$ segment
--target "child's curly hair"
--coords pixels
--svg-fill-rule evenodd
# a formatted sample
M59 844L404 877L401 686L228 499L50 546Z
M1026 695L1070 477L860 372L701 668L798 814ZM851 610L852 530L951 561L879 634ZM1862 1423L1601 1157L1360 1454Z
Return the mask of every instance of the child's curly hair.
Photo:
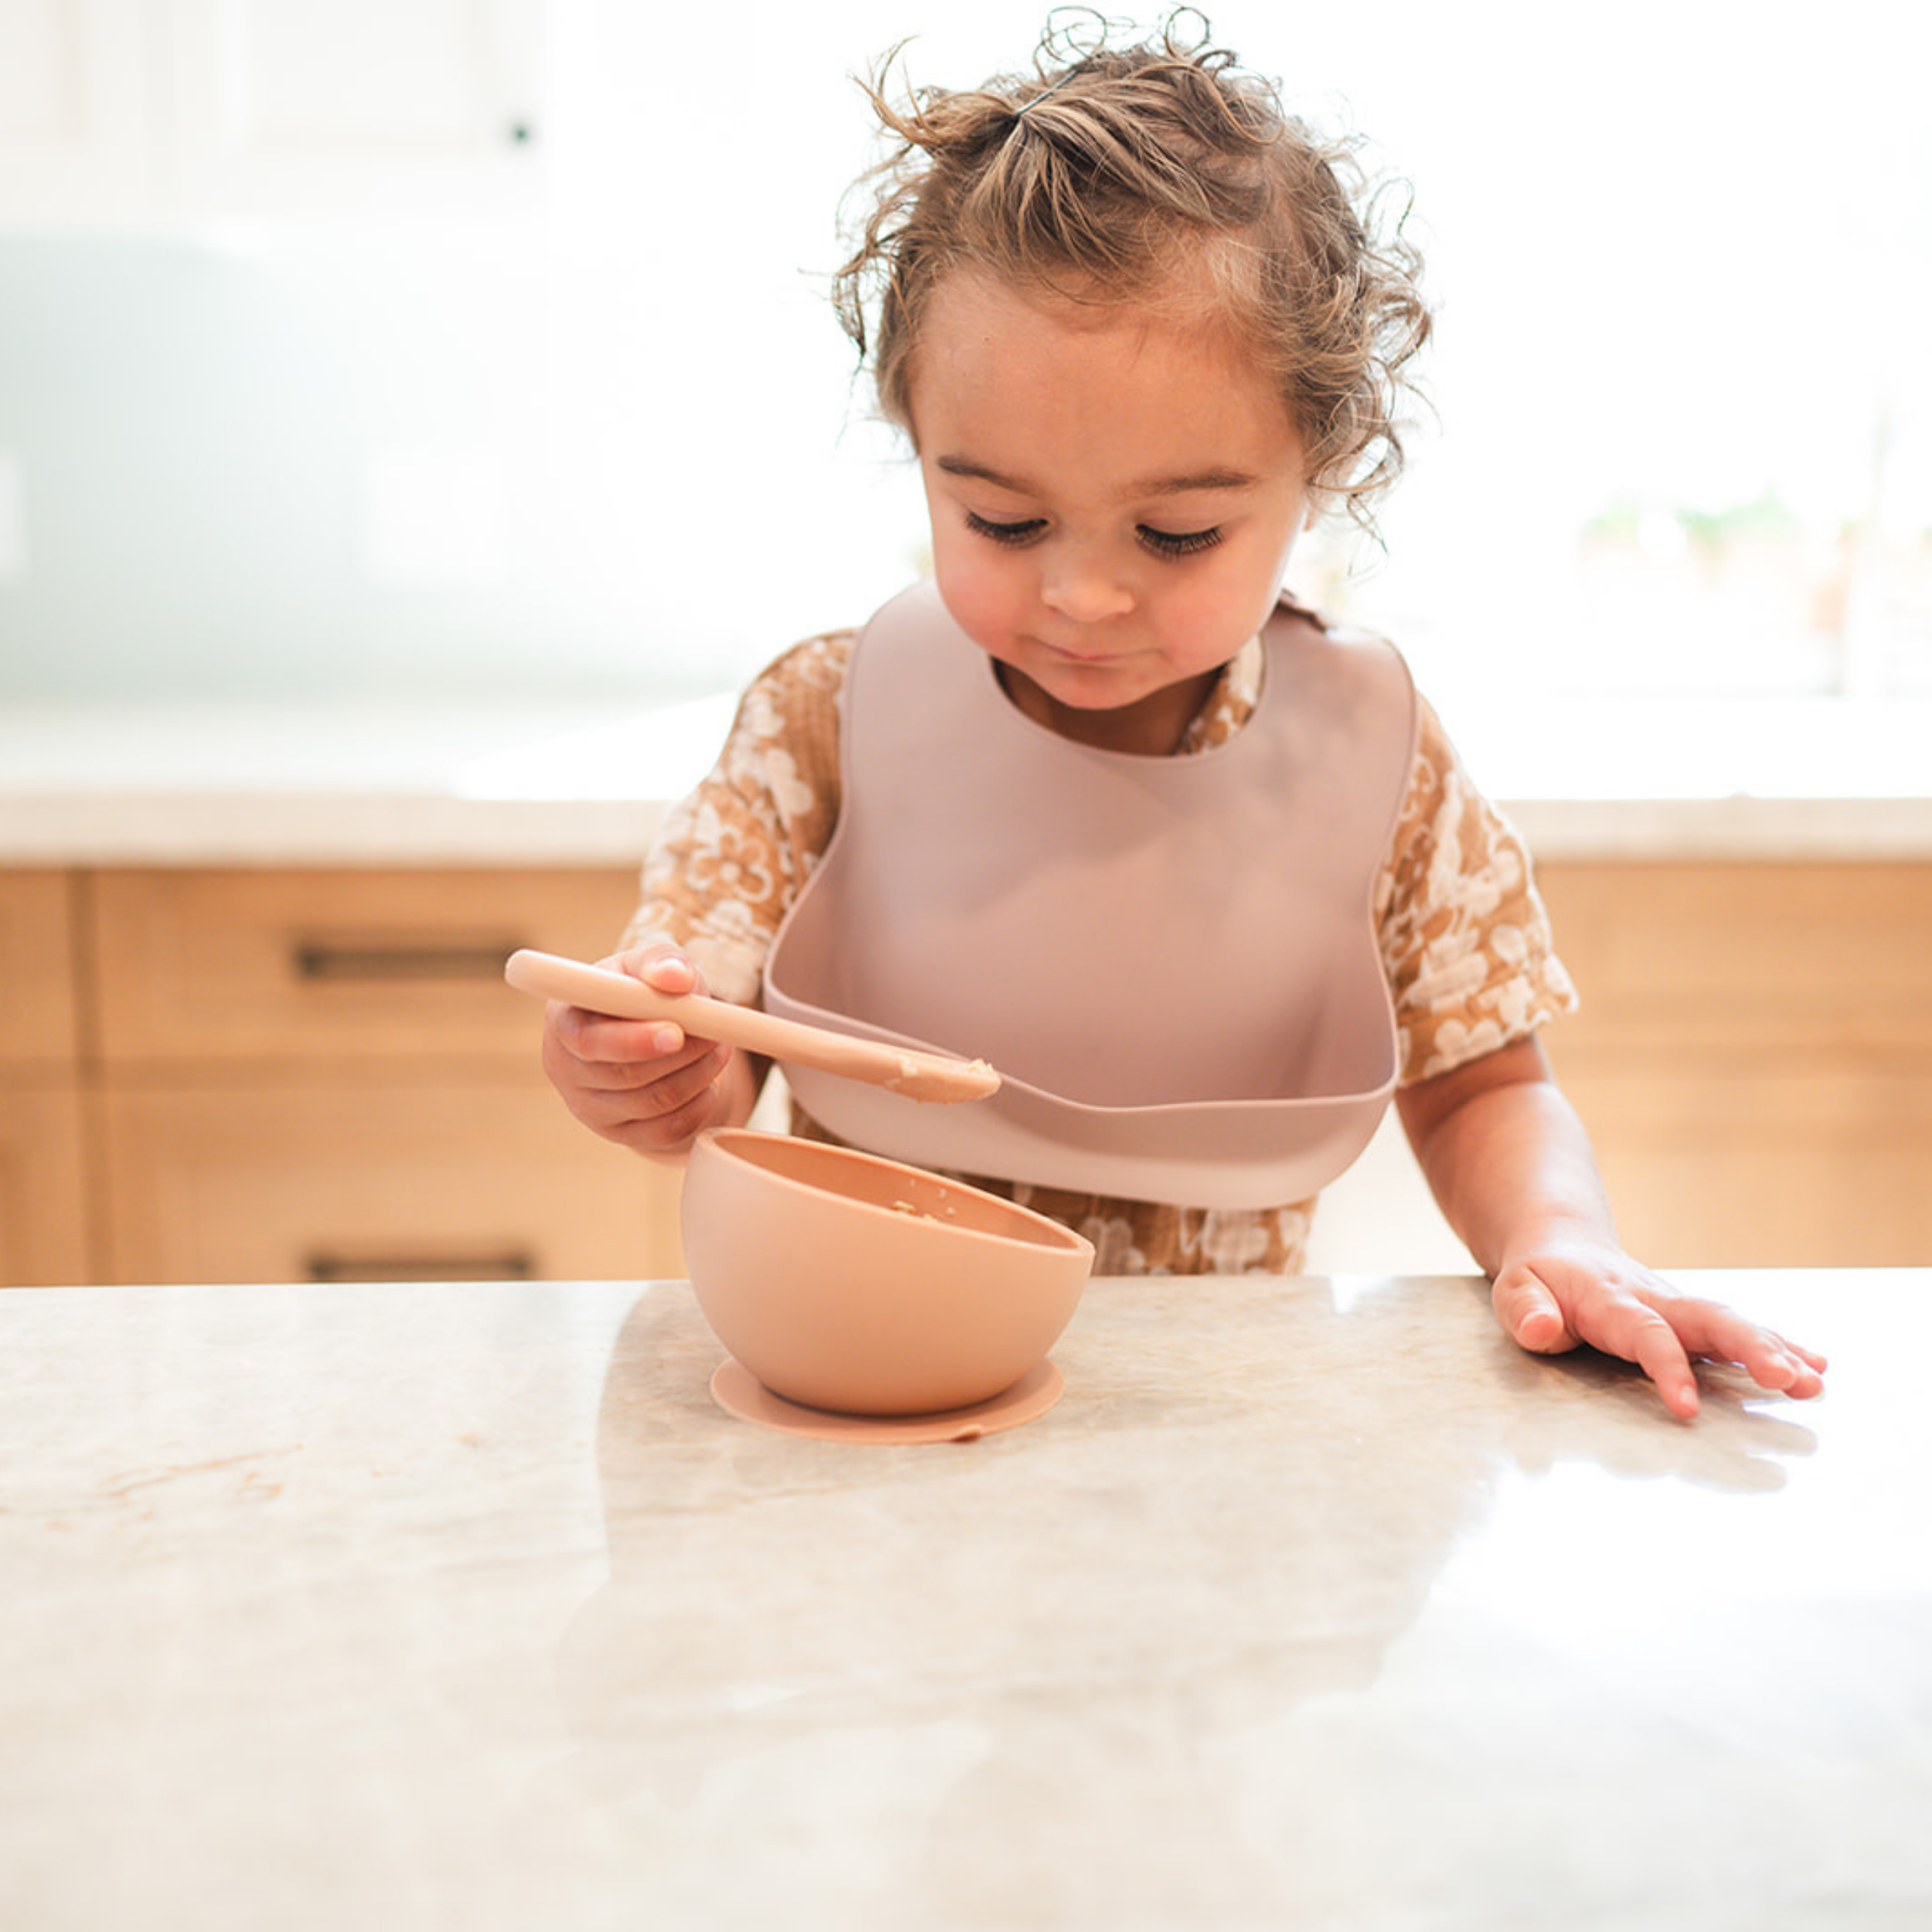
M842 325L870 366L883 413L910 433L910 394L924 309L935 286L958 269L978 269L1013 288L1077 301L1132 304L1170 321L1228 325L1284 396L1307 451L1311 491L1369 524L1368 505L1399 475L1404 455L1395 414L1431 321L1418 287L1420 257L1396 218L1378 236L1386 197L1366 182L1352 141L1325 141L1283 109L1272 84L1240 70L1233 53L1206 45L1207 23L1186 12L1172 15L1155 39L1114 49L1105 45L1110 23L1080 9L1052 15L1030 75L998 77L976 90L920 88L895 107L883 87L897 49L864 87L894 146L857 185L871 195L853 253L835 276L834 300ZM1094 43L1077 45L1069 12L1095 25Z

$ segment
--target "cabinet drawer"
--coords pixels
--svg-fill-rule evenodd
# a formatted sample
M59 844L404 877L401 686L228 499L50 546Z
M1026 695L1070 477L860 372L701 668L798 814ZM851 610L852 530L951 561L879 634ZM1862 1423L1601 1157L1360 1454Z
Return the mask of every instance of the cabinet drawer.
M1657 1267L1889 1267L1932 1263L1932 1200L1924 1182L1932 1167L1932 1083L1927 1070L1817 1066L1744 1067L1720 1059L1553 1051L1556 1073L1592 1132L1622 1237L1632 1252Z
M1537 876L1551 913L1556 948L1578 983L1583 1006L1562 1032L1594 1043L1800 1053L1852 1050L1886 1055L1932 1051L1932 866L1918 863L1569 863L1539 866Z
M71 1285L91 1280L79 1096L70 1084L49 1085L0 1078L0 1287Z
M1550 1027L1547 1044L1556 1073L1592 1133L1624 1241L1658 1266L1906 1265L1932 1259L1932 1213L1923 1185L1932 1153L1932 866L1916 863L1571 863L1539 868L1559 951L1580 986L1581 1010Z
M635 903L636 878L626 870L348 871L318 869L297 872L211 870L103 872L89 880L98 963L100 1050L108 1066L159 1062L390 1060L397 1056L533 1056L539 1026L536 1003L503 985L501 965L508 952L523 945L596 959L611 951Z
M60 871L0 870L0 1066L70 1067L75 1059L77 1045L71 937L70 878Z
M104 1104L108 1181L115 1211L109 1279L124 1283L504 1278L657 1278L682 1273L675 1225L679 1170L645 1162L594 1137L570 1118L542 1077L482 1070L461 1080L430 1086L350 1070L282 1083L229 1082L111 1090Z

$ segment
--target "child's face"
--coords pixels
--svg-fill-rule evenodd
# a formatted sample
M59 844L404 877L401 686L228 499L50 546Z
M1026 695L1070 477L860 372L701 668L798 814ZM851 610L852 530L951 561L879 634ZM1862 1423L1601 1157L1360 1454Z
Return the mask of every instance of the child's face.
M932 523L937 583L948 610L968 634L1004 666L1016 703L1063 736L1155 754L1172 750L1225 662L1257 631L1273 606L1308 511L1302 445L1283 401L1230 346L1121 310L1039 305L978 274L959 274L935 289L921 328L910 403Z

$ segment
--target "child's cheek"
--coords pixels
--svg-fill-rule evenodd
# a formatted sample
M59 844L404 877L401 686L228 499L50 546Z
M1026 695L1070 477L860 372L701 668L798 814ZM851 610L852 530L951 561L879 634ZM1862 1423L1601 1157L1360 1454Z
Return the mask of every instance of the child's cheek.
M1274 609L1280 589L1279 577L1256 571L1227 580L1205 576L1169 596L1163 606L1162 629L1173 636L1199 639L1211 650L1225 648L1230 655L1260 630Z
M941 551L935 554L936 579L941 598L952 618L981 648L996 652L1015 628L1015 611L1012 597L999 580L997 572L975 566L971 560Z

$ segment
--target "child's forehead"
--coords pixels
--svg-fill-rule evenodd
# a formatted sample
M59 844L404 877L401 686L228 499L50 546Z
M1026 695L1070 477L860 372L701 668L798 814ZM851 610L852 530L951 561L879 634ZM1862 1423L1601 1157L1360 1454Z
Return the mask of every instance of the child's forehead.
M1224 332L1176 326L1132 307L1029 294L987 278L963 278L937 293L911 374L911 429L920 454L954 472L1035 481L1077 472L1081 488L1100 494L1147 494L1155 477L1264 476L1300 468L1301 451L1284 400Z
M975 423L983 434L1007 418L1017 431L1032 421L1066 423L1098 413L1155 428L1172 410L1196 418L1274 417L1287 410L1276 382L1233 332L1219 323L1175 321L1138 304L1016 289L989 277L958 275L936 291L910 360L908 392L916 441L922 424L941 417Z
M1166 358L1240 374L1259 370L1243 336L1219 306L1198 292L1192 278L1176 278L1175 286L1111 290L1100 285L1019 284L985 270L964 267L942 278L931 290L919 328L919 344L941 354L1029 340L1037 345L1066 344L1076 352L1158 360Z

